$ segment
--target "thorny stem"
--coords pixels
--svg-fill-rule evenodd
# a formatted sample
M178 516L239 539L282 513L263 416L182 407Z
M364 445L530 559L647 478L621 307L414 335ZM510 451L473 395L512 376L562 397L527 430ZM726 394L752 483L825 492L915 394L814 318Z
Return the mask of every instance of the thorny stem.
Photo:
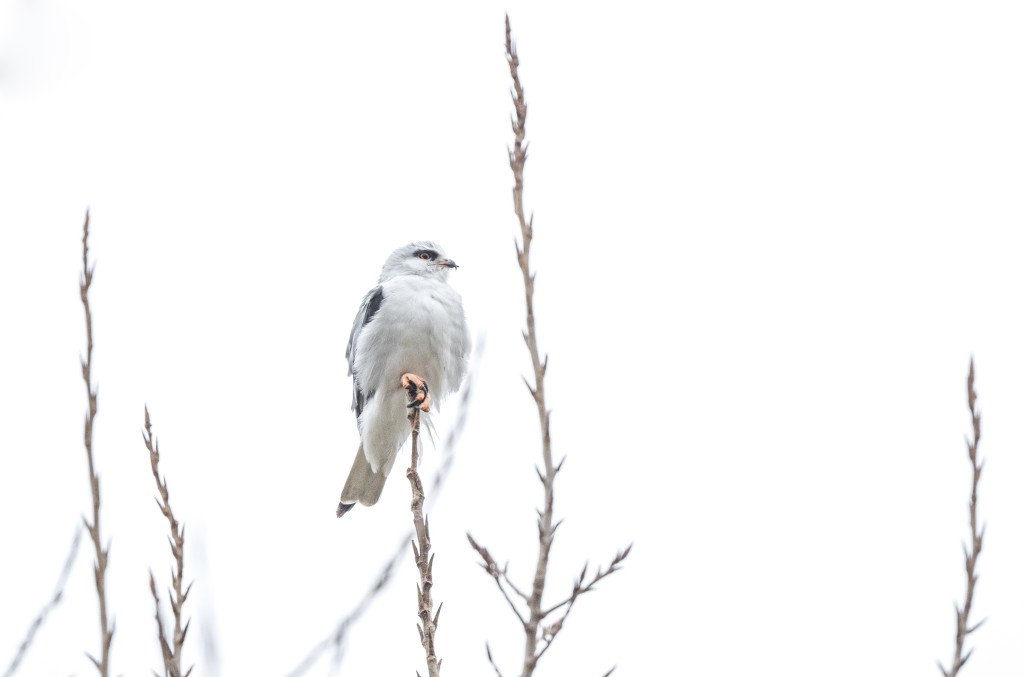
M513 82L512 96L515 112L512 122L514 145L509 151L509 161L514 177L513 197L514 209L520 225L522 244L516 243L517 257L523 277L527 316L523 337L529 351L534 370L534 385L527 384L537 408L541 431L544 469L536 468L544 489L544 508L538 512L539 551L532 585L527 594L514 585L508 575L508 566L499 567L488 551L467 534L469 542L483 560L482 567L492 577L523 627L525 636L524 659L521 677L531 677L539 660L551 645L578 597L593 589L598 581L620 569L621 564L629 554L632 545L618 553L606 570L599 569L590 581L585 581L587 569L585 565L569 598L547 609L542 606L549 559L555 533L560 523L554 521L554 480L564 460L555 465L552 457L550 433L550 413L545 403L544 381L547 365L547 356L541 359L538 346L533 303L535 274L531 273L529 257L533 234L532 217L526 219L523 206L523 176L527 153L525 126L527 111L523 89L518 74L519 60L511 35L510 21L506 14L505 22L506 54ZM549 615L565 607L557 621L545 626L541 624ZM509 590L525 602L527 613L521 613ZM488 645L488 659L500 676Z
M411 506L416 537L412 544L414 556L421 580L417 587L419 624L418 630L425 653L429 677L438 677L440 666L435 650L435 635L440 613L440 606L434 615L432 599L432 571L433 557L430 552L429 524L423 513L424 495L423 486L417 470L419 461L418 442L420 423L420 409L417 405L412 410L409 417L412 431L412 442L411 463L406 475L411 484L412 496Z
M963 547L966 575L966 589L963 607L956 606L956 622L957 626L955 650L951 665L948 671L939 663L939 668L946 677L956 677L972 654L974 649L963 652L967 636L975 631L984 623L984 619L972 626L969 625L969 617L973 602L974 591L978 578L976 572L977 561L982 549L985 526L978 530L977 515L978 487L984 462L979 462L977 450L981 434L981 421L980 412L975 408L977 395L974 389L974 365L972 356L970 363L967 385L968 404L971 416L973 439L966 439L968 455L972 468L972 487L969 505L969 519L971 534L971 549L964 543Z
M146 447L150 454L152 472L160 497L157 501L158 506L168 522L170 529L169 543L176 567L172 572L172 592L169 596L174 622L173 634L169 644L159 614L159 597L157 593L153 576L150 571L150 582L151 592L157 607L157 616L158 632L166 674L170 677L188 677L192 668L183 673L181 668L183 647L190 621L182 625L182 609L191 588L191 584L183 590L184 538L184 527L178 523L169 502L169 493L166 478L160 478L159 467L160 454L158 442L152 433L148 407L144 407L145 425L143 439Z
M3 674L3 677L12 677L16 672L33 641L36 633L43 624L48 616L59 604L62 599L65 587L75 560L81 540L82 530L77 528L71 545L52 597L42 609L32 623L15 656Z
M164 667L164 673L165 677L172 675L172 667L174 659L172 651L166 639L166 633L160 611L160 599L156 587L156 583L151 570L149 571L149 582L151 594L154 602L155 615L154 616L157 624L158 636Z
M546 408L544 385L547 357L542 362L538 346L533 304L535 274L531 273L529 258L533 235L532 218L526 218L523 206L523 177L528 145L525 141L525 128L527 109L524 93L518 74L519 60L511 35L510 21L506 14L506 54L513 82L513 102L516 113L511 125L515 136L513 149L509 150L509 159L515 182L513 190L514 209L521 229L522 245L517 244L517 255L524 282L527 326L524 337L533 364L535 381L530 389L537 408L542 437L544 470L540 477L544 487L544 507L538 518L539 552L530 596L528 602L529 616L526 620L523 677L532 675L539 657L537 649L538 629L543 618L542 601L550 552L556 527L553 516L554 482L557 471L552 458L550 434L550 411Z
M114 627L108 623L107 602L105 592L105 582L109 551L109 544L105 549L102 543L100 523L100 484L95 469L92 442L94 421L97 411L97 390L92 384L91 373L93 345L91 312L88 295L93 275L93 268L89 266L88 255L89 215L87 210L83 228L82 249L83 271L80 280L80 294L85 313L87 345L86 357L81 362L83 379L86 386L88 398L88 413L85 420L84 441L87 457L92 497L92 523L83 517L83 521L93 542L96 560L94 567L94 575L99 604L101 643L100 659L88 656L102 677L109 677L109 656Z
M385 589L390 582L392 574L405 552L406 544L415 532L411 532L401 540L399 547L388 561L382 565L378 576L352 611L337 624L333 632L314 646L296 667L288 673L286 677L299 677L309 671L321 654L329 649L334 648L334 664L339 665L342 659L344 646L348 630L359 620L381 591ZM436 501L439 492L454 462L453 452L464 429L467 418L468 406L473 388L473 375L477 369L471 368L470 373L460 389L459 403L458 407L459 413L454 426L449 432L443 445L443 459L431 482L432 500ZM474 354L474 364L479 364L483 351L484 342L482 336L476 343Z

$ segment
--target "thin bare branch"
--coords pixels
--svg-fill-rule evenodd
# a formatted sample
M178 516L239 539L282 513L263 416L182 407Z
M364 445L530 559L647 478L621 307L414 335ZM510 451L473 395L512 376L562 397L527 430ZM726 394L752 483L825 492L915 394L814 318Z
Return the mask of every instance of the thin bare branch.
M485 647L488 660L491 666L494 670L496 674L496 677L502 677L502 674L495 661L493 657L489 643L485 643Z
M516 254L523 279L526 311L526 328L522 333L533 367L533 383L523 378L537 409L541 435L543 467L535 467L544 491L544 506L539 510L537 523L539 547L532 583L528 593L521 592L507 577L507 566L500 570L492 556L468 534L470 542L483 561L483 567L495 581L506 600L524 627L525 641L522 677L531 677L541 656L545 653L560 630L576 599L593 588L598 581L618 570L631 548L621 551L605 571L600 570L591 581L585 583L585 566L570 596L551 609L543 610L542 603L552 545L556 531L561 522L554 519L554 483L565 459L561 459L557 465L553 461L550 432L551 414L546 405L545 392L545 377L548 365L548 354L542 357L539 349L534 311L534 298L536 275L530 268L530 257L533 235L533 214L527 219L523 204L524 170L527 157L526 129L527 107L524 92L519 76L519 58L512 37L510 21L506 14L505 21L506 55L512 79L512 99L515 112L511 124L514 135L513 147L508 150L509 162L514 178L513 195L514 211L520 227L520 239L515 242ZM564 607L565 611L554 624L541 625L548 614ZM522 613L506 589L512 590L525 601L526 611Z
M392 576L402 557L406 556L408 544L415 534L410 530L399 542L390 558L380 568L380 573L353 609L339 621L332 633L317 643L286 677L300 677L310 670L323 653L332 648L334 652L333 663L339 666L343 657L348 630L358 622L376 598L390 583ZM432 505L441 490L454 463L454 451L465 428L473 386L474 377L485 347L485 338L481 335L474 343L473 365L459 392L458 415L443 443L441 462L431 481L431 491L426 504Z
M80 361L88 398L88 411L85 422L84 439L89 471L92 500L92 522L83 516L83 522L94 544L95 555L94 576L98 599L101 641L100 648L100 658L89 657L102 677L109 677L109 657L114 628L108 621L105 583L109 552L109 545L104 547L101 535L100 514L100 481L95 469L93 450L93 430L97 409L97 390L93 385L91 376L93 344L91 311L88 293L93 279L93 267L89 265L88 254L89 214L87 210L83 227L82 250L83 271L80 280L80 295L85 314L87 346L86 357Z
M82 528L77 528L70 548L51 599L45 604L31 624L13 659L3 674L3 677L12 677L27 653L36 634L43 624L50 613L58 606L62 599L63 593L80 545L82 532Z
M307 672L316 662L320 655L331 648L335 648L335 661L339 663L343 654L344 641L350 628L358 621L370 606L372 602L390 581L394 570L400 559L405 555L408 542L412 534L410 533L403 539L390 560L382 566L381 572L356 606L349 614L339 622L332 634L319 642L306 656L286 677L299 677Z
M975 631L983 624L984 620L972 626L968 623L973 601L975 588L978 578L976 567L983 543L984 527L979 530L977 516L978 488L981 474L984 463L978 460L978 445L981 435L981 418L976 406L977 395L974 387L975 371L972 355L967 381L967 393L968 405L971 416L973 438L966 440L968 457L971 464L972 486L969 507L969 520L971 537L970 548L965 543L963 547L966 577L966 589L963 607L956 606L956 637L954 653L950 666L947 670L940 662L938 667L946 677L956 677L972 654L973 648L964 654L964 647L967 636Z
M526 309L526 327L524 337L534 369L534 385L529 387L537 409L541 432L544 469L537 471L544 487L544 506L538 521L539 551L532 587L528 600L529 618L524 622L525 638L523 677L531 676L538 660L538 632L542 618L541 600L546 582L547 567L554 535L553 525L554 483L556 472L552 459L549 424L550 416L545 399L545 381L546 359L541 361L534 312L534 290L535 276L530 269L530 256L533 234L532 216L527 221L523 205L524 171L527 155L525 142L527 109L524 92L519 76L519 58L512 39L510 21L506 14L506 55L513 83L512 99L515 111L512 126L514 137L513 148L508 151L514 179L513 196L514 210L520 225L521 241L516 244L517 257L524 282Z
M586 566L580 577L575 583L571 595L543 612L545 617L562 607L567 605L571 607L578 597L594 589L596 583L619 570L622 563L631 552L632 543L622 551L618 552L607 568L603 570L599 568L590 581L584 584ZM568 615L568 609L561 619Z
M166 633L160 611L160 602L156 586L155 580L150 570L149 577L151 595L154 601L155 617L158 629L158 638L162 653L165 677L171 675L171 666L173 662L173 652L166 639Z
M419 624L418 629L421 642L424 649L429 677L438 677L440 665L436 655L435 636L440 610L434 616L432 596L433 587L432 574L433 556L430 551L429 525L423 510L425 497L422 483L417 469L419 460L418 441L420 429L420 406L414 406L410 411L411 437L411 464L407 471L407 477L410 482L412 493L411 507L416 538L412 543L416 564L421 578L417 589Z
M515 603L511 598L505 588L503 583L507 583L523 600L528 601L529 599L525 594L518 590L507 578L507 570L499 569L495 561L487 549L477 543L468 532L467 537L471 545L481 557L483 561L481 565L494 579L501 592L521 624L525 627L527 622Z
M502 570L502 578L507 586L519 597L525 601L529 601L529 596L516 586L509 576L508 573L508 562Z
M183 677L191 671L191 667L184 674L181 669L183 646L190 622L182 623L182 610L191 587L191 582L183 591L184 539L184 525L179 525L169 502L169 494L166 478L161 478L159 471L160 452L158 442L152 433L151 424L148 407L144 407L144 426L143 439L150 456L151 468L159 495L157 503L162 513L168 522L170 530L169 542L175 566L172 570L172 589L169 593L169 600L174 620L173 635L168 643L159 614L159 599L151 571L150 576L151 589L157 608L157 620L159 637L162 649L165 674L171 677Z

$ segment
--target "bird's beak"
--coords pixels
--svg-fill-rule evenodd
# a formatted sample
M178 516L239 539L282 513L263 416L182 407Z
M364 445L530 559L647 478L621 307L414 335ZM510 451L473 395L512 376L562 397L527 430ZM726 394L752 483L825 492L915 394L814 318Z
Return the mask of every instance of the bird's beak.
M453 260L449 259L443 259L437 263L439 266L446 267L450 269L456 269L459 267Z

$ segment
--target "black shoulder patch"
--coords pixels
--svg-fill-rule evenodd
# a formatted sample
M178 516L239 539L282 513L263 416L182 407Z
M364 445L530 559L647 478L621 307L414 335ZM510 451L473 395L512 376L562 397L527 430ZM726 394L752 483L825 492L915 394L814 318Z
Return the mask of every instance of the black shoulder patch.
M364 326L369 323L381 306L384 297L382 287L378 286L368 302L364 319Z
M366 301L362 316L362 326L354 327L346 355L349 359L349 373L355 377L353 383L354 389L353 406L358 420L367 400L372 397L374 393L364 393L359 386L358 378L354 370L356 349L355 340L359 329L366 326L373 318L382 305L384 298L383 287L377 286L369 295Z
M355 396L354 407L356 414L357 420L361 415L363 409L365 405L365 398L361 390L357 389Z

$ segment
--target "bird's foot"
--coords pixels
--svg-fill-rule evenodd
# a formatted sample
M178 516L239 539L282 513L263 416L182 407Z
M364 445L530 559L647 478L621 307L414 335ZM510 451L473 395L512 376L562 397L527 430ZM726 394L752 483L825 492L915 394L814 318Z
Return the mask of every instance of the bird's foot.
M430 412L431 400L427 384L423 378L413 373L404 373L401 378L402 385L407 391L409 402L408 407L413 408L418 406L422 412Z

